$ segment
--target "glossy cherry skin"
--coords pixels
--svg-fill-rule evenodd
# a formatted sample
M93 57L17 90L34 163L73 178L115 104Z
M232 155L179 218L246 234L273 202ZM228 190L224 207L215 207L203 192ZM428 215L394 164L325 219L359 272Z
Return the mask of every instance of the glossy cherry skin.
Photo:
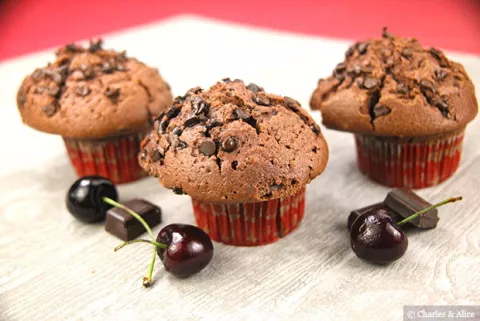
M180 278L184 278L199 272L207 266L213 257L213 245L211 239L204 231L197 227L192 225L176 224L172 224L163 228L159 233L156 240L160 243L167 245L167 249L157 247L157 252L167 271Z
M66 197L66 205L69 212L76 218L87 223L92 223L104 220L106 215L106 211L113 207L102 200L102 197L108 197L116 201L118 200L118 194L115 185L108 179L98 176L86 176L77 180L70 188Z
M403 256L407 249L408 245L408 239L402 230L393 222L392 218L388 215L386 210L381 208L376 208L362 214L356 219L352 225L350 233L351 245L352 249L358 257L376 264L387 264L396 260Z

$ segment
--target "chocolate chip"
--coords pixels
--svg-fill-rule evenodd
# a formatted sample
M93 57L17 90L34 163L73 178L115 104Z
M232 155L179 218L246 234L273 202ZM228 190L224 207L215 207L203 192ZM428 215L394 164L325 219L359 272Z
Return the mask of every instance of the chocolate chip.
M341 82L339 83L343 82L344 78L345 80L345 75L341 73L336 73L338 72L334 71L333 76Z
M319 135L321 132L320 128L318 124L314 123L314 124L310 126L311 130L317 135Z
M196 117L197 116L193 116L191 117L186 120L185 119L184 126L187 127L191 127L199 123L200 122L200 118Z
M432 48L429 49L429 53L435 58L438 60L441 60L442 58L442 53L441 51L437 49L432 47Z
M206 126L207 130L211 130L211 129L220 125L220 124L217 120L213 119L211 119L207 121Z
M441 81L445 79L448 75L447 71L446 71L443 69L436 69L434 72L434 76L436 80Z
M246 119L250 118L250 114L249 114L241 109L240 108L236 108L234 112L235 113L235 117L238 119L246 120Z
M408 86L402 83L398 83L396 89L398 93L403 94L407 94L409 93L409 89Z
M114 103L118 102L118 101L120 94L120 88L113 88L108 87L105 92L105 95Z
M80 67L80 71L81 70L83 74L85 79L88 79L93 78L94 74L94 72L93 68L84 64L83 63Z
M253 93L257 93L259 92L264 91L262 87L260 87L257 85L253 83L251 83L246 86L248 90L252 91Z
M42 111L49 117L53 116L56 113L57 109L56 105L54 104L49 104L42 107Z
M50 87L46 89L46 92L49 96L56 97L60 94L60 88L58 87Z
M237 170L238 165L238 161L237 160L233 160L235 161L232 161L231 166L233 170Z
M231 152L235 150L238 146L238 143L236 138L234 137L229 137L224 141L222 142L221 147L225 152Z
M394 35L386 30L388 29L386 26L382 28L382 37L385 38L394 38Z
M368 77L366 77L363 83L363 86L367 89L371 89L377 86L378 81L374 78Z
M402 55L403 56L407 58L411 58L413 54L413 50L410 48L404 48L401 53Z
M204 91L203 90L201 87L197 86L197 87L192 88L186 93L191 95L194 94L198 94Z
M158 126L158 134L164 134L166 131L169 125L169 121L168 119L164 119L162 120L161 120Z
M263 93L259 93L253 99L256 104L266 106L270 106L270 100L268 96L265 96L267 95Z
M195 115L199 115L204 114L206 117L209 111L209 105L204 101L202 97L198 96L195 96L193 99L192 106L192 110Z
M369 45L369 43L367 42L361 42L363 43L359 43L357 48L358 48L360 54L365 54Z
M184 131L180 128L182 127L177 126L172 130L172 134L175 135L180 136L183 132Z
M179 140L177 145L177 149L180 150L186 148L188 146L187 143L186 143L183 141Z
M227 77L228 78L224 78L223 77L222 82L226 84L228 83L231 83L233 81L231 79Z
M204 154L206 156L210 156L215 154L216 150L216 143L211 140L206 140L201 143L199 148L200 152Z
M31 77L34 81L42 79L45 75L45 73L43 69L37 69L32 73Z
M385 106L376 104L374 107L373 112L375 117L378 117L387 115L391 113L391 109Z
M67 52L76 52L77 50L76 44L74 43L69 43L71 44L67 44L64 48Z
M159 160L164 157L163 156L157 149L153 150L150 156L152 161L155 162L159 161Z
M345 63L340 63L335 67L335 71L339 73L343 72L345 71L347 67Z
M286 103L289 108L295 112L297 112L299 111L300 103L294 99L290 97L286 96L284 96L285 103Z
M103 41L102 39L98 39L97 41L92 40L90 41L90 45L88 50L93 53L97 51L102 50Z
M84 86L78 86L75 91L76 95L83 97L84 97L90 94L91 92L91 91L88 87Z
M174 189L173 187L173 192L178 195L182 195L185 194L183 190L184 189L178 188L180 187L175 187Z
M172 106L166 113L166 117L171 120L172 119L176 117L178 117L177 116L181 110L181 108L174 106Z
M434 48L430 48L429 52L438 62L441 67L449 67L449 63L447 58L445 57L441 51Z
M444 117L448 118L449 116L449 105L447 101L445 100L441 100L436 103L436 107L438 108Z
M112 65L108 62L104 62L102 65L102 71L107 74L111 74L112 73L114 69Z
M427 80L424 79L420 81L420 87L424 90L428 90L434 93L437 91L435 89L433 83Z
M345 55L347 58L353 55L355 50L355 46L350 46L347 50L345 54Z
M175 97L175 98L173 102L174 105L176 105L180 104L184 102L186 98L185 96L179 96Z
M52 71L54 72L50 72L49 75L52 80L58 84L62 84L64 80L64 79L61 73L57 71Z

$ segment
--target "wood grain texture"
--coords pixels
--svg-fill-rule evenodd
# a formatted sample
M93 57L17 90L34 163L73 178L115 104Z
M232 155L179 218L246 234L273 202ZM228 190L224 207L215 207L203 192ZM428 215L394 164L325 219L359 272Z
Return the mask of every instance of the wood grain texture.
M115 254L112 249L121 242L103 230L102 224L85 225L73 219L64 208L64 197L69 186L75 179L60 138L36 132L22 125L15 106L15 91L23 76L49 59L51 54L41 53L0 64L0 90L2 151L0 163L0 320L308 320L352 319L375 320L401 319L403 304L480 304L480 211L478 207L480 200L480 120L476 120L468 126L461 165L455 176L439 186L419 191L420 195L434 202L453 195L464 195L464 201L439 210L441 218L438 229L430 231L409 233L409 249L404 258L387 267L374 266L358 260L351 250L345 224L349 211L383 199L388 189L368 181L356 168L352 135L322 129L330 147L331 156L325 173L308 186L306 216L299 229L275 244L254 248L240 248L216 244L214 258L210 266L201 273L187 280L177 280L163 271L161 264L156 265L153 288L143 289L140 283L149 263L151 248L142 244L130 246ZM164 23L150 25L109 36L107 46L129 49L130 54L158 67L177 95L196 85L207 87L223 77L241 78L258 83L269 91L296 97L305 107L319 76L327 76L341 58L349 43L317 38L310 38L238 27L190 17L184 17ZM153 178L118 187L122 200L143 197L162 206L165 224L176 222L194 223L188 196L178 196L160 187ZM480 59L471 55L449 55L462 63L480 89Z

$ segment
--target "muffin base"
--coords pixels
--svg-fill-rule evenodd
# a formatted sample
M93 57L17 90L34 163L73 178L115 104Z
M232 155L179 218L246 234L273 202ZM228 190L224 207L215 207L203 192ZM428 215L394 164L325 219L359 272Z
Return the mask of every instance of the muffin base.
M146 133L142 132L105 139L95 140L75 139L63 137L66 148L72 164L78 176L80 177L88 175L96 175L108 178L115 184L131 182L147 176L147 173L139 166L137 158L140 150L140 144Z
M452 176L460 162L464 130L455 133L429 138L413 138L381 137L365 135L355 135L357 154L357 163L361 172L374 181L390 187L404 187L416 189L437 185Z
M193 207L197 225L202 229L215 241L237 246L256 246L272 243L283 237L295 229L303 219L305 207L305 187L293 196L260 202L250 203L242 203L230 204L216 203L192 199Z

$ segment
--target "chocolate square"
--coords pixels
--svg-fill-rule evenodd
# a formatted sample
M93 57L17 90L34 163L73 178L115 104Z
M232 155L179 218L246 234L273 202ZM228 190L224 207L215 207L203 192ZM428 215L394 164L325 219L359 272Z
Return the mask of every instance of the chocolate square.
M105 226L105 230L125 241L131 241L147 231L140 222L123 209L115 207L107 210ZM147 223L151 228L161 223L161 209L155 205L143 199L134 199L122 204L140 215Z
M406 218L421 210L422 210L432 205L409 189L405 188L398 188L389 192L383 203L402 217ZM435 228L439 220L437 209L433 209L408 222L417 227L426 229Z

